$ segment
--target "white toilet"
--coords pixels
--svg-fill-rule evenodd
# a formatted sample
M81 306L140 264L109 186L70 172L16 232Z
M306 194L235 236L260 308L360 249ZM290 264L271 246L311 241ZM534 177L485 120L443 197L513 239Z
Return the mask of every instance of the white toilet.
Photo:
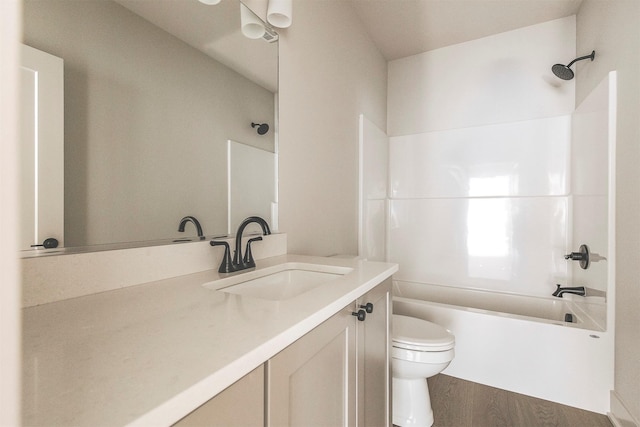
M392 344L391 355L392 359L393 395L392 401L393 413L392 421L394 425L405 427L428 427L433 425L434 420L426 378L434 376L444 370L452 360L454 356L455 337L444 328L426 320L400 315L393 315L392 326Z

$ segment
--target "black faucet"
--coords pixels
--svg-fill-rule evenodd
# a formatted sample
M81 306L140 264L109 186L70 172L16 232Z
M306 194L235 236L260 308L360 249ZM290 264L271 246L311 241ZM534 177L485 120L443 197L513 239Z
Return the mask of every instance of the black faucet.
M225 252L219 269L219 273L231 273L255 267L255 262L252 255L251 248L251 243L262 240L261 236L249 239L247 243L245 254L243 258L242 251L242 235L247 225L254 222L260 225L264 235L272 234L266 220L256 216L245 218L238 228L235 239L235 250L233 260L231 258L229 245L227 242L211 240L210 246L225 246Z
M584 286L574 287L563 287L562 288L560 284L556 284L557 288L552 294L552 296L562 298L563 294L566 293L574 294L582 296L586 296L586 290Z
M180 232L184 232L185 230L185 226L187 222L192 222L195 226L197 230L197 234L201 241L205 239L202 228L198 220L193 216L187 216L183 218L182 218L179 225L178 231Z

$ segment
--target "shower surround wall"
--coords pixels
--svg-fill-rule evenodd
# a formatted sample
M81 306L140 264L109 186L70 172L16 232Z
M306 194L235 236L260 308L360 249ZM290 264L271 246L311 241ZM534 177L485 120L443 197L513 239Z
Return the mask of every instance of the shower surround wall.
M403 284L422 293L437 288L439 305L429 297L395 298L394 311L430 320L449 328L456 336L456 357L445 372L456 377L601 413L610 412L609 392L613 387L615 293L613 227L613 192L616 108L615 72L605 80L575 109L575 81L563 81L553 76L550 66L575 59L575 17L569 17L488 37L390 62L388 89L389 174L387 231L387 259L401 265L394 277L401 297ZM458 294L473 298L484 294L495 303L497 296L493 291L511 293L508 297L560 304L551 296L556 284L579 285L607 293L606 310L601 297L579 299L590 306L586 311L597 314L599 328L581 330L582 320L570 327L560 321L546 325L533 318L509 319L508 315L457 307L444 294ZM576 250L582 242L589 245L597 260L586 272L563 258L567 252ZM448 287L451 293L430 284Z
M558 80L550 71L551 64L571 60L575 55L575 19L571 16L389 62L388 129L390 137L388 259L399 264L398 280L512 292L529 295L550 295L557 283L568 284L572 268L562 257L571 242L570 220L571 216L570 177L571 114L574 110L575 83Z

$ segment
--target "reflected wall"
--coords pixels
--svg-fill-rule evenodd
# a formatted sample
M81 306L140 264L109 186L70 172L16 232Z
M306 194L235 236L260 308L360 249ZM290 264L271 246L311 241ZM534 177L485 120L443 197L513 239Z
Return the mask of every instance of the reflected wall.
M274 123L274 94L193 48L112 1L26 0L24 4L24 43L62 58L65 65L65 242L67 247L173 238L178 237L177 227L182 216L193 215L199 219L206 235L226 234L228 225L227 202L226 140L231 139L274 151L274 132L259 138L250 126L252 121Z

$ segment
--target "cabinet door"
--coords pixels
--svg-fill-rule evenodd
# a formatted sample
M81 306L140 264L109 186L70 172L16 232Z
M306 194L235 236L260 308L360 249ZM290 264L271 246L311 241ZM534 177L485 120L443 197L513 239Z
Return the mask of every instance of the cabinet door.
M217 427L262 427L264 423L264 369L262 365L211 399L175 424L174 426L181 427L198 426Z
M357 323L358 367L357 371L358 393L358 427L374 427L391 426L390 394L391 386L390 347L391 285L391 279L388 279L356 301L356 309L360 310L362 305L369 303L373 304L373 311L367 314L365 320Z
M356 356L355 317L351 315L351 305L326 321L275 356L267 364L268 375L267 420L267 427L279 427L283 426L298 427L355 426L355 386L356 382L355 369Z

